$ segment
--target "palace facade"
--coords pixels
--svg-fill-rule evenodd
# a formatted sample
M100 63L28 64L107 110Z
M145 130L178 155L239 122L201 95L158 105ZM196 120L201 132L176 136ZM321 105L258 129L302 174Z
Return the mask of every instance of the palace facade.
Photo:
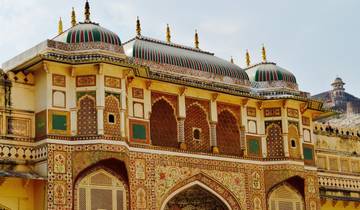
M184 46L171 42L171 33L168 25L165 41L143 36L139 19L136 23L136 37L123 43L118 35L90 20L90 4L86 1L84 22L78 22L73 10L71 27L63 32L61 19L57 37L45 41L4 63L2 67L0 95L0 210L61 210L126 210L196 210L285 210L360 209L360 138L358 129L338 128L314 120L333 113L323 108L323 102L311 98L310 94L299 90L295 76L289 71L267 60L264 46L262 62L253 65L247 52L247 67L243 68L201 49L197 32L195 36L194 47Z

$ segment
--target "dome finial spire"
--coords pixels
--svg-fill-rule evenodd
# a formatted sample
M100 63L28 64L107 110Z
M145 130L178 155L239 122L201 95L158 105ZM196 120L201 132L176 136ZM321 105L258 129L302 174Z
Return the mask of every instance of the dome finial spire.
M85 13L84 11L85 17L85 22L88 23L90 22L90 6L88 0L86 0L85 7Z
M248 68L251 64L250 59L250 55L248 50L246 50L246 64Z
M167 24L166 31L166 39L167 43L170 43L171 41L171 37L169 24Z
M233 65L234 64L234 60L232 56L231 55L230 61Z
M71 24L73 28L76 24L77 23L76 18L76 14L74 8L75 7L72 7L71 18Z
M136 26L136 30L137 36L141 36L141 26L139 18L139 16L137 16Z
M194 40L195 48L198 49L199 49L199 39L197 30L195 28L195 35Z
M262 46L262 59L265 64L267 62L267 58L266 51L264 44Z
M60 18L58 24L58 34L62 34L63 32L63 23L61 17Z

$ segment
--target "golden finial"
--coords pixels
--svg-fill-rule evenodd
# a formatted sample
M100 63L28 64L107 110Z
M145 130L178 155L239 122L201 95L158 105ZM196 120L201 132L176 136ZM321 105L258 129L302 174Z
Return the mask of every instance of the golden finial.
M263 62L267 62L266 54L266 50L264 45L263 43L262 50L262 58Z
M140 21L138 15L137 17L136 26L136 30L137 36L141 36L141 26Z
M230 61L233 65L234 64L234 60L232 56L231 55Z
M195 30L195 37L193 38L195 38L194 42L196 50L197 49L199 49L199 39L197 30Z
M88 23L90 22L90 6L88 0L86 0L85 7L85 13L84 11L85 17L85 22Z
M167 43L170 43L171 41L170 29L169 24L167 24L166 31L166 39Z
M73 28L76 24L78 22L76 20L76 16L75 12L74 7L72 7L71 18L71 24Z
M250 55L248 50L246 50L246 63L248 68L251 64L250 59Z
M63 23L61 17L60 18L58 24L58 34L64 33L63 32Z

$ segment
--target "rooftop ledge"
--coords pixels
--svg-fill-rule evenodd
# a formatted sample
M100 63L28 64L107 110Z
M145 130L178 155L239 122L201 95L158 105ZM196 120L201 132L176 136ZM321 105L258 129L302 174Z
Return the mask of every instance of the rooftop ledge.
M82 52L82 53L98 51L104 51L111 54L112 56L116 56L125 58L124 51L122 46L114 45L102 42L84 43L69 44L52 40L46 40L31 48L16 56L2 64L2 69L6 72L14 69L30 61L35 58L48 52L55 51L61 52L69 54Z

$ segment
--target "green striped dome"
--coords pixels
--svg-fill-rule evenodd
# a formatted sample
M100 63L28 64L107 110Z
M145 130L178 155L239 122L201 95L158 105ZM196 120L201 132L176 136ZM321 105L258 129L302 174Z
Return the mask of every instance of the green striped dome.
M138 36L133 39L125 43L124 46L125 54L130 57L150 61L161 64L167 64L190 69L228 77L237 79L245 83L249 83L249 79L245 71L238 66L220 58L211 53L197 49L171 43L166 43L162 41L147 37L142 36Z
M53 40L58 41L59 41L71 44L78 43L83 43L100 42L107 43L115 45L121 45L121 43L120 39L117 34L98 25L99 24L91 23L79 23L58 36Z
M248 75L250 79L250 81L257 82L265 82L278 81L282 81L296 84L296 77L289 71L276 65L275 63L262 63L253 66L247 69L246 72Z

